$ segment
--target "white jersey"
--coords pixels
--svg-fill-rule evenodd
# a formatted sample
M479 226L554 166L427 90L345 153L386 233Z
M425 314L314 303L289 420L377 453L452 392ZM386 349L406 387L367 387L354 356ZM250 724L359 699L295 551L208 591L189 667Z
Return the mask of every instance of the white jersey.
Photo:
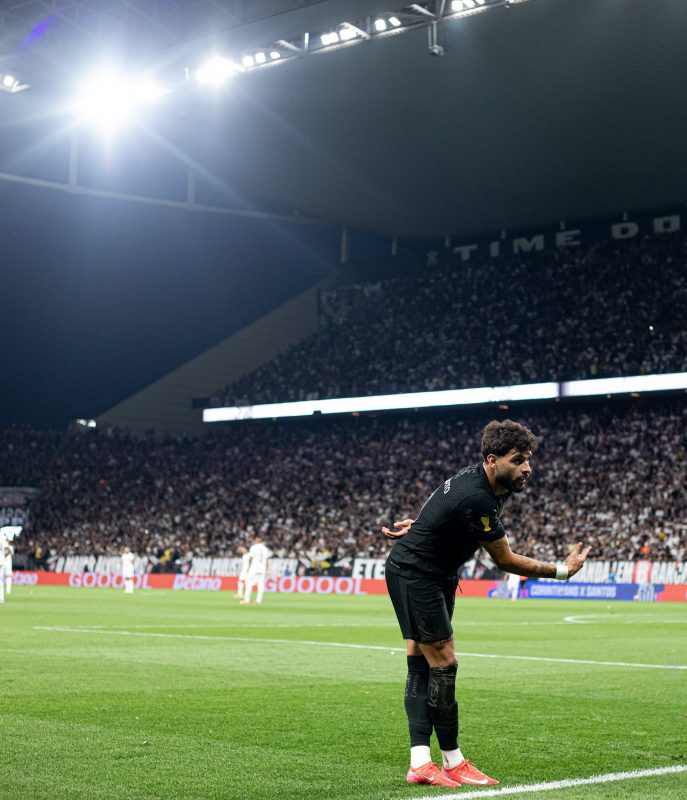
M14 552L14 546L7 541L4 545L4 554L3 558L4 564L4 572L6 576L11 575L12 571L12 556Z
M134 563L135 557L132 552L126 552L121 555L122 567L122 574L124 578L134 578Z
M513 590L519 588L520 584L520 575L510 574L509 573L507 581L508 589Z
M247 576L249 568L250 558L250 553L244 553L241 558L241 566L239 579L244 581Z
M248 555L250 559L249 575L264 575L266 572L267 562L272 554L270 550L262 543L255 543L249 550Z

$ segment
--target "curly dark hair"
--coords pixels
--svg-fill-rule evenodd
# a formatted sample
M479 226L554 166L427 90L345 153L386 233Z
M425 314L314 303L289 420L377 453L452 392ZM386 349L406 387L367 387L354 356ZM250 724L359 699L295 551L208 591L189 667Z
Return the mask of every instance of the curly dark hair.
M513 449L519 452L524 452L528 451L535 452L539 443L537 438L528 427L512 420L507 419L502 421L494 420L488 423L484 428L481 446L482 455L485 461L489 453L500 457L505 455Z

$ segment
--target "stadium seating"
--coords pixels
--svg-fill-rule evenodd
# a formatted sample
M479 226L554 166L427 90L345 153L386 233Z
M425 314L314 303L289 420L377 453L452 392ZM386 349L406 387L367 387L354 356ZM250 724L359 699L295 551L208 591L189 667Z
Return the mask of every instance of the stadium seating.
M681 235L630 243L603 244L496 260L489 263L429 269L415 276L329 290L321 295L321 330L267 365L217 393L217 405L233 405L523 383L687 371L687 244Z
M514 547L525 554L548 559L564 557L570 543L583 539L593 544L595 558L685 560L687 501L684 488L687 406L682 397L653 400L637 399L472 411L235 423L203 439L138 440L98 430L71 434L10 429L0 432L0 474L13 475L17 485L36 486L42 492L31 508L31 529L18 542L19 552L32 552L36 545L53 554L118 554L126 543L139 553L159 556L169 547L178 555L234 555L238 544L260 534L279 557L332 550L336 556L382 556L389 543L378 533L381 525L415 513L428 494L459 467L478 460L480 429L490 417L510 415L529 424L542 439L530 488L509 501L504 521Z

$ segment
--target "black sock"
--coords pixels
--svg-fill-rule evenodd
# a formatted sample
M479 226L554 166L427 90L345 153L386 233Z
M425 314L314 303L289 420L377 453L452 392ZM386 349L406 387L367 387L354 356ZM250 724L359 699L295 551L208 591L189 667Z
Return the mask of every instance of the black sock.
M429 746L432 732L432 721L430 717L427 702L428 685L430 676L430 668L424 656L407 656L408 672L405 690L405 708L408 719L411 747L424 745Z
M458 748L458 706L455 696L455 685L457 669L456 665L451 666L435 667L430 668L427 702L427 707L441 750L454 750Z

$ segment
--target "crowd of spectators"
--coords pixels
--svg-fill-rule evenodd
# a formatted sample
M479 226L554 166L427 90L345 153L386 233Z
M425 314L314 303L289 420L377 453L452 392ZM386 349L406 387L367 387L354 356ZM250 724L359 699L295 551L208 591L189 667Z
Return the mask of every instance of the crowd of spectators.
M461 466L480 460L479 444L482 427L494 413L461 411L236 423L200 439L134 439L120 434L86 430L79 434L8 429L0 432L0 481L6 485L38 487L39 494L30 507L30 529L17 541L18 551L60 555L116 555L127 545L136 553L156 557L168 551L182 557L237 555L239 545L261 535L278 557L312 557L331 552L331 561L346 556L382 557L390 546L378 530L394 520L416 514L429 493ZM504 521L515 550L546 560L564 557L571 542L586 541L593 545L593 558L622 559L687 560L687 495L685 491L687 404L682 397L650 401L644 399L506 409L496 412L528 423L542 440L529 488L507 502Z
M675 234L638 241L593 245L427 270L413 276L328 290L321 295L320 331L216 395L215 405L235 405L537 382L687 371L687 239Z

